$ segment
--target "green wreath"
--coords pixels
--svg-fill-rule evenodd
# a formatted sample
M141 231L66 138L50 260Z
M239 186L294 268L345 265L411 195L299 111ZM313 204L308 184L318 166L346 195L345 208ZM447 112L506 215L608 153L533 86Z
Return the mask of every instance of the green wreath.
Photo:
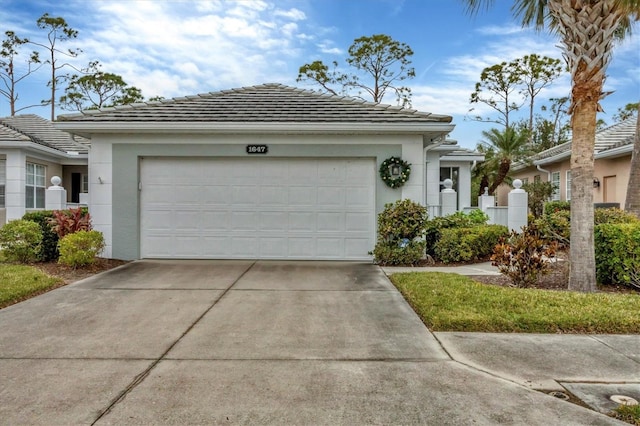
M379 172L381 178L385 184L392 188L398 188L404 185L409 179L411 171L410 164L398 157L390 157L382 162ZM394 167L399 167L399 173L396 177L391 174L391 169Z

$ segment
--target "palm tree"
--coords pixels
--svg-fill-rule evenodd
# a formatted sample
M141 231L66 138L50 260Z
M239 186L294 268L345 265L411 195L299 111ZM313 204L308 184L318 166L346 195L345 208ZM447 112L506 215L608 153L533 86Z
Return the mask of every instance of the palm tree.
M503 183L509 172L512 163L522 158L526 155L528 146L528 133L524 132L519 132L512 127L508 127L501 131L495 128L482 132L483 140L477 147L478 151L485 153L486 160L480 169L480 196L483 192L485 187L488 187L489 194L493 195L496 189ZM490 175L494 176L491 182Z
M515 16L521 18L523 26L534 25L537 29L548 28L559 35L562 44L561 48L572 77L571 103L570 107L572 134L571 168L572 172L571 225L571 259L569 289L588 292L596 290L594 240L593 201L592 185L594 166L594 147L597 117L596 113L601 110L599 102L602 96L606 69L610 62L614 42L631 30L631 21L640 19L640 0L513 0L511 9ZM494 0L464 0L470 12L475 13L482 7L493 5Z
M640 218L640 102L638 105L638 110L636 120L636 130L635 134L634 145L630 167L630 174L627 189L625 208L625 210L633 213Z

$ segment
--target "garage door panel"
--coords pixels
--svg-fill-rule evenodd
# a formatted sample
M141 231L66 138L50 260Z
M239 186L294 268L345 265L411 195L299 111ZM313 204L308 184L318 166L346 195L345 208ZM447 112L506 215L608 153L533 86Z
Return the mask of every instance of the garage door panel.
M288 216L289 218L289 231L306 232L315 232L316 228L316 218L315 220L316 213L310 212L290 212Z
M317 232L340 232L344 231L344 214L341 212L317 212Z
M288 230L288 218L287 212L281 211L273 211L269 212L260 212L259 215L260 219L259 228L262 231L277 231L279 232Z
M286 207L288 203L288 193L287 189L280 186L274 186L262 186L258 189L256 194L259 198L259 204L262 206L279 206Z
M292 208L304 206L311 207L316 205L316 187L308 187L294 186L289 188L289 192L288 205L292 207Z
M173 211L159 210L148 210L146 213L145 218L142 224L143 227L149 230L156 231L161 231L170 232L174 224Z
M240 231L254 231L258 229L258 213L254 211L235 211L232 216L232 229Z
M202 229L202 225L201 221L202 217L200 210L179 210L174 212L173 217L175 222L173 225L177 231L198 231Z
M213 231L227 231L231 223L231 213L228 211L214 211L205 209L204 211L200 212L202 228L203 232L206 230Z
M316 251L318 256L326 258L342 258L344 253L343 247L344 245L344 239L337 237L323 237L321 236L317 238L317 242Z
M345 199L344 188L336 187L318 187L317 192L317 203L320 208L329 206L343 208L345 204Z
M375 165L373 159L297 159L215 158L205 159L160 158L142 160L141 179L143 183L141 194L141 257L319 259L370 259L368 252L374 244L375 202Z

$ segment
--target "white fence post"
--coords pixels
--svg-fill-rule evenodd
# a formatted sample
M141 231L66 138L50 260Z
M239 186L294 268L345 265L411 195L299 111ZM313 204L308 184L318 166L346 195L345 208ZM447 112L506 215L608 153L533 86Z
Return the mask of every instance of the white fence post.
M516 178L513 182L514 189L508 194L508 228L513 231L522 232L522 227L528 225L528 196L527 192L521 189L522 181Z
M52 186L46 189L45 194L45 210L65 210L67 206L66 202L67 196L66 190L60 186L61 180L59 176L55 176L51 178Z
M445 188L441 191L440 195L441 213L442 216L445 216L456 213L457 209L457 195L456 191L452 189L453 183L452 179L445 179L443 183Z
M489 195L487 186L484 189L484 194L478 197L478 205L479 209L486 213L488 207L494 207L495 205L495 197Z

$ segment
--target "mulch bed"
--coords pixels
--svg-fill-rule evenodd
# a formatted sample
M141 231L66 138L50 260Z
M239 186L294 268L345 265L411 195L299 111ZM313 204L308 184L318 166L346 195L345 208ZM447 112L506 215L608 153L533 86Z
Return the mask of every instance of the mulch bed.
M53 276L63 279L65 284L69 284L94 275L101 272L126 264L128 261L113 259L100 258L95 264L79 268L72 268L55 262L37 263L33 265L47 274Z

